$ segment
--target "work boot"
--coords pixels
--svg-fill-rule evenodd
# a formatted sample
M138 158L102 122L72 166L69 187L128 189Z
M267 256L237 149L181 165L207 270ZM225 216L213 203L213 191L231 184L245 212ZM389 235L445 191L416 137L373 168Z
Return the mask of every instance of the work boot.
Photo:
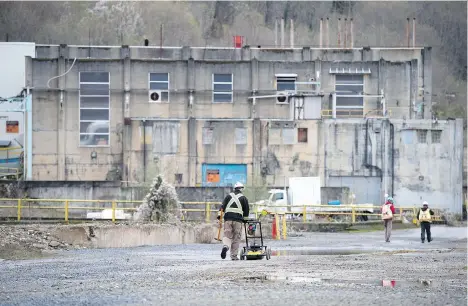
M432 239L428 239L429 244L433 239L431 238Z
M236 256L237 257L231 258L233 261L238 260L240 259Z
M424 241L426 240L421 240L422 243L426 242Z
M227 250L228 252L229 248L228 246L223 246L221 254L221 258L224 259L226 258Z

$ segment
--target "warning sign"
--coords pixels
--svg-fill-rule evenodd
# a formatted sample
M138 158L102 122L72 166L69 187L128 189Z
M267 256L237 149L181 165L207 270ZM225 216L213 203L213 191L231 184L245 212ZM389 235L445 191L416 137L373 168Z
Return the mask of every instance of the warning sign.
M220 182L220 178L219 169L207 169L206 178L207 176L207 182L212 183L218 183Z

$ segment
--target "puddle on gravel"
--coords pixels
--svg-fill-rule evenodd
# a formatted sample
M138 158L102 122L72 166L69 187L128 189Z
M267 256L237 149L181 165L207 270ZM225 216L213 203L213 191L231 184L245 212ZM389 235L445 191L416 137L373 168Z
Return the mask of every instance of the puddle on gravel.
M377 287L379 286L395 288L401 287L414 286L425 288L434 286L434 282L429 280L407 281L409 280L356 280L334 279L330 279L318 278L306 276L296 276L274 275L263 275L259 276L252 276L239 279L239 281L248 282L258 282L262 283L275 282L298 283L318 283L335 285L344 284L367 286L373 286Z
M325 250L327 249L319 250L312 250L308 249L310 250L276 250L272 251L272 256L287 256L310 255L353 255L367 253L371 253L371 251L359 250L341 250L337 249L333 250L334 249Z

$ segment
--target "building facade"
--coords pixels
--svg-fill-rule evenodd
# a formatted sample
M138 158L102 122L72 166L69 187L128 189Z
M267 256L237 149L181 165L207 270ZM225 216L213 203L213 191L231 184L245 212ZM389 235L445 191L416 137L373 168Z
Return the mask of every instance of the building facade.
M121 181L130 184L148 181L160 173L177 186L229 186L239 180L248 185L283 186L294 176L320 176L323 187L348 187L356 196L356 202L380 203L384 193L393 194L398 201L412 205L428 198L439 207L458 211L462 200L463 120L437 121L431 117L431 48L351 48L345 49L319 48L195 48L36 45L36 58L26 57L26 82L32 94L32 157L30 179L46 181Z

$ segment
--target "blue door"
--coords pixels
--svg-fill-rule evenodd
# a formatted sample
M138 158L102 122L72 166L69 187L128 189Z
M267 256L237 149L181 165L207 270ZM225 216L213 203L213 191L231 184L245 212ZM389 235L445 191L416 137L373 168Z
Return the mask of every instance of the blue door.
M247 182L247 164L202 164L202 186L207 187L229 187L234 185L238 181L244 184L248 183Z

